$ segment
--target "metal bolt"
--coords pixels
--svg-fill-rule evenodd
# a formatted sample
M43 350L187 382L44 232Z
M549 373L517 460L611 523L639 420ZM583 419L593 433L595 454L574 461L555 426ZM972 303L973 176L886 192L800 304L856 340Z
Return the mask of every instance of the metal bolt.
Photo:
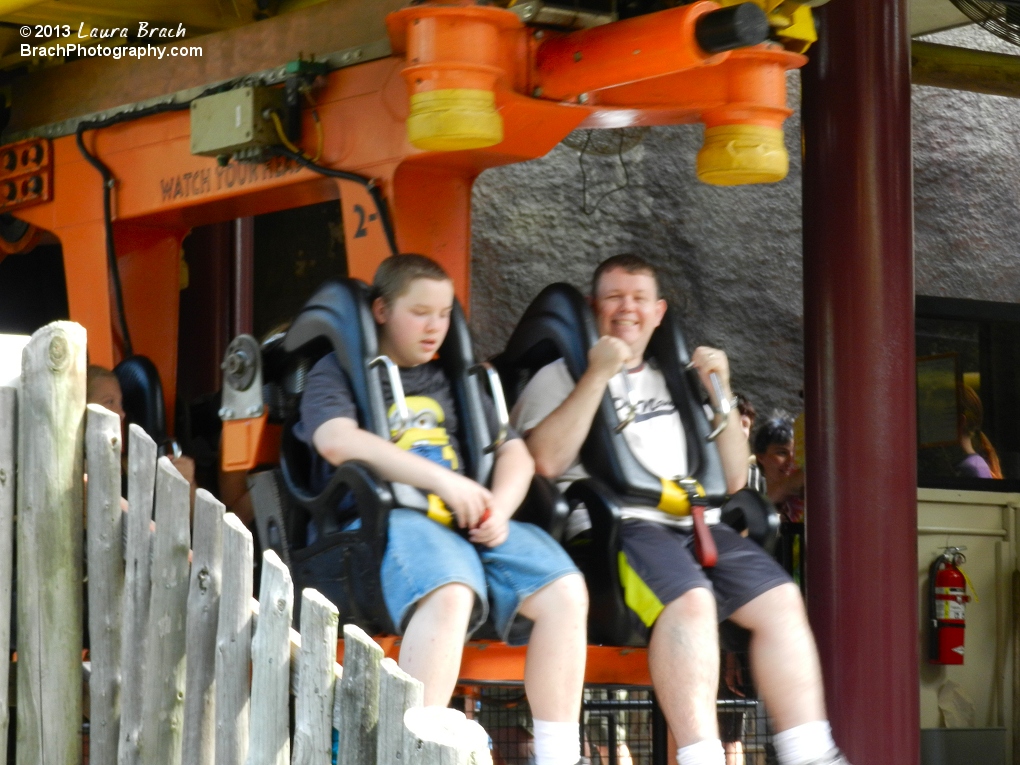
M231 409L226 407L222 407L218 412L219 417L223 420L233 419L234 415L234 411Z
M260 404L256 406L252 406L247 409L246 412L247 415L253 417L260 416L262 412L263 408Z
M545 35L544 31L542 30L537 30L534 35L534 39L539 40L543 39Z
M573 59L575 62L579 62L582 58L582 54L580 51L576 51L573 55Z
M589 99L589 93L581 93L578 97L578 103L583 104L588 103Z
M543 92L541 87L535 87L532 93L533 97L537 98L541 97Z

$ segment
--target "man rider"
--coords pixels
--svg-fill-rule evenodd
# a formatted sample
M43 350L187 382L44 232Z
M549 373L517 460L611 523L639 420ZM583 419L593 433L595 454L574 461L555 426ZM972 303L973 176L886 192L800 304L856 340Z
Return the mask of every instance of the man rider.
M719 676L718 623L726 618L751 631L751 666L759 690L776 726L775 744L781 765L849 765L833 742L825 708L819 659L800 593L784 570L760 548L722 523L711 527L719 555L716 567L703 570L693 556L690 529L676 528L673 515L649 521L658 511L645 507L623 522L621 533L626 601L651 631L648 657L655 692L678 746L679 765L725 765L719 736L715 700ZM652 265L635 255L608 258L594 271L591 302L601 337L590 351L588 369L575 384L562 359L541 369L531 380L514 409L514 421L535 459L537 472L565 483L586 475L578 455L607 386L619 412L627 400L617 373L625 371L641 401L636 419L623 432L633 453L652 472L669 480L688 475L686 445L682 423L660 372L644 359L645 350L666 309ZM748 448L734 407L728 426L716 440L730 493L743 488L747 480ZM698 347L691 360L708 391L711 372L717 374L725 397L731 396L727 355L719 349Z

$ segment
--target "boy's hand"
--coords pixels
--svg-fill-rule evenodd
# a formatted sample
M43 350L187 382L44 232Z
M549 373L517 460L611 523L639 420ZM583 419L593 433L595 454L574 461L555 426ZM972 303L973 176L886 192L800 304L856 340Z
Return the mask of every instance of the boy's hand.
M435 493L439 495L454 514L460 527L471 529L477 526L483 514L492 502L492 495L490 491L474 481L453 471L444 469L441 485L434 488Z
M491 548L498 546L507 540L509 529L509 515L493 506L485 511L477 526L471 529L468 534L469 540L476 544L481 544Z

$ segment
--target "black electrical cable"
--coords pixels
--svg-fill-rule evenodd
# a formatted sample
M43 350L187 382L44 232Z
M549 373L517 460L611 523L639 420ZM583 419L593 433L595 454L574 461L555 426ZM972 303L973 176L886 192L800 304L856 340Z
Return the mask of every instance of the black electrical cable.
M630 175L623 157L624 133L622 128L619 132L619 141L617 155L624 174L624 182L599 196L594 205L589 210L588 203L588 191L587 174L585 169L584 160L591 138L593 131L589 129L586 134L586 138L579 155L579 162L582 179L582 212L588 216L592 215L597 211L604 200L611 195L630 186Z
M116 181L108 166L86 148L83 138L85 132L162 113L181 111L190 108L190 101L161 103L135 111L125 112L100 120L84 121L79 123L76 129L76 143L81 154L101 175L103 183L103 197L104 223L108 269L112 283L117 311L117 319L122 337L125 357L133 355L133 348L126 320L123 297L123 293L115 247L112 219L112 196ZM227 90L236 85L236 80L206 90L196 98Z
M361 183L372 197L378 208L382 225L392 252L397 253L396 239L385 198L379 186L373 179L351 172L330 168L313 162L302 155L282 147L273 147L272 151L275 155L285 157L292 160L313 171L328 177L339 178Z
M117 311L117 318L121 332L125 357L133 356L133 348L126 320L121 283L115 249L112 221L112 193L115 182L112 174L107 166L94 155L89 152L84 144L83 136L86 129L85 123L80 123L76 131L76 140L79 150L86 160L101 174L103 181L103 208L107 261L108 269L112 282Z
M116 181L108 166L86 148L83 138L85 132L159 114L187 110L193 98L187 101L162 103L132 112L124 112L101 120L85 121L79 123L76 130L76 143L81 154L101 175L103 183L104 224L108 267L113 287L118 319L126 356L134 355L124 307L123 293L116 253L112 220L112 196ZM364 186L377 206L385 235L393 253L397 253L396 239L385 198L381 190L374 180L358 174L331 168L318 164L297 153L282 147L274 147L273 153L292 160L309 169L328 177L340 178L360 183ZM238 79L208 89L199 94L198 98L229 90L239 84Z

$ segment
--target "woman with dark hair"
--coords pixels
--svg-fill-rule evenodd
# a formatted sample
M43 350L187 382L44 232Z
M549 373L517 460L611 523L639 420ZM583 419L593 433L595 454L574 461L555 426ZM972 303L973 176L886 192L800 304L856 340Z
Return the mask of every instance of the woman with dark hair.
M804 470L796 463L794 418L784 411L775 411L756 427L752 441L752 450L765 479L767 497L778 507L785 521L799 522L803 520L803 507L802 498L804 482Z
M977 393L971 386L963 385L961 393L961 404L959 445L967 456L956 467L958 474L964 477L990 478L999 479L1003 478L997 453L985 434L981 430L983 422L983 405Z

